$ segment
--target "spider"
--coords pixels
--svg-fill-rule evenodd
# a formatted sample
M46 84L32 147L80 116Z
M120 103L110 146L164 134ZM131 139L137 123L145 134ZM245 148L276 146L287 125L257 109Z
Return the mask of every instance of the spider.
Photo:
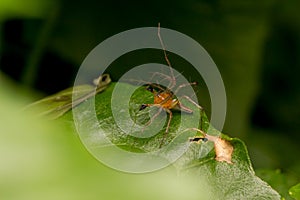
M169 115L169 117L165 132L165 136L169 131L170 125L173 115L172 110L178 110L182 111L186 113L192 114L194 111L189 108L184 106L179 100L176 96L179 90L185 87L198 84L196 82L186 83L178 86L174 93L172 90L176 85L176 79L173 72L171 64L167 56L166 50L160 34L160 24L158 24L158 37L163 50L165 59L170 69L170 76L168 75L157 72L152 75L158 75L165 79L169 80L170 84L166 88L154 83L150 84L145 88L149 91L154 94L154 102L151 104L142 104L138 110L144 110L145 108L154 106L159 108L158 112L147 122L145 126L147 126L160 114L162 110L166 111ZM201 110L203 110L203 108L195 102L188 96L185 95L180 98L184 98L193 104Z
M169 118L165 132L168 133L170 124L173 116L173 114L171 110L179 110L189 114L193 114L193 110L183 105L170 89L164 89L160 86L156 84L152 84L146 87L146 89L152 93L153 93L154 97L154 103L152 104L143 104L141 105L139 110L143 110L148 107L154 106L159 108L158 112L154 115L146 125L148 125L159 115L162 110L164 110L169 114ZM202 110L203 108L195 102L189 97L185 95L180 98L184 98L186 99L192 103L197 107ZM197 83L195 82L187 84L181 85L180 85L175 92L175 94L177 93L179 89L188 85L194 85ZM157 87L160 91L158 91L153 88Z

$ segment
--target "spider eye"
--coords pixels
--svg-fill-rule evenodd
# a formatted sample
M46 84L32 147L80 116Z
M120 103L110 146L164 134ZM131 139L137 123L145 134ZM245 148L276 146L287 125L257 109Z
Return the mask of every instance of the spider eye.
M151 92L155 91L154 90L152 86L148 86L146 89Z
M101 79L102 82L105 82L107 78L107 76L105 74Z
M144 110L147 106L148 105L143 104L141 105L139 110Z

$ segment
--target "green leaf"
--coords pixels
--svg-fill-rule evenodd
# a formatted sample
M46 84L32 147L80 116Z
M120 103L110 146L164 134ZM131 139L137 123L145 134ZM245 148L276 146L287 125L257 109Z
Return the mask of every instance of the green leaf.
M276 189L285 200L292 200L288 192L290 187L296 183L297 182L295 177L296 176L285 173L282 173L279 169L275 170L263 169L258 169L260 170L256 170L256 174L265 181L269 184L275 189Z
M292 197L297 200L300 200L300 183L290 188L289 193L291 196Z
M241 140L234 138L228 140L233 145L234 149L232 160L233 164L229 164L224 162L219 162L214 159L214 153L212 153L206 157L201 159L196 159L195 153L197 156L197 151L193 150L194 154L190 159L194 159L190 165L185 169L192 175L207 179L207 183L214 189L211 192L212 199L280 199L279 194L274 190L265 182L256 176L251 164L245 144ZM186 152L190 155L192 153Z
M272 200L276 199L280 199L280 195L265 182L255 175L245 144L240 140L235 138L231 138L214 129L208 133L212 135L219 135L233 146L232 164L225 162L220 162L215 159L215 152L211 141L199 143L189 143L189 137L198 134L192 131L183 134L183 130L190 128L196 128L193 118L197 113L197 108L188 102L182 101L186 106L194 110L194 114L181 114L174 111L169 133L165 136L163 128L158 134L148 138L137 138L127 134L118 127L115 122L111 107L111 101L113 90L117 83L113 83L102 93L95 96L95 105L97 117L99 121L99 125L104 131L106 136L117 146L127 151L134 152L147 152L158 151L163 140L162 148L166 146L171 142L179 138L178 142L184 142L189 146L187 150L173 165L183 174L193 177L199 181L198 185L208 185L207 194L212 199L268 199ZM118 87L121 87L124 92L136 89L129 103L130 119L123 119L128 129L132 128L132 124L126 121L133 120L137 123L144 124L149 120L149 113L151 109L147 109L141 113L139 110L140 105L146 103L153 103L153 95L142 87L138 87L123 83L118 83ZM79 105L76 109L82 110L81 117L86 121L90 121L89 112L83 112L88 109L91 102L89 100ZM201 123L196 123L202 130L207 131L209 123L205 113L201 112ZM128 106L128 102L124 102L121 94L118 94L118 107L120 114ZM72 113L70 111L60 118L65 121L73 122ZM98 124L88 124L84 129Z

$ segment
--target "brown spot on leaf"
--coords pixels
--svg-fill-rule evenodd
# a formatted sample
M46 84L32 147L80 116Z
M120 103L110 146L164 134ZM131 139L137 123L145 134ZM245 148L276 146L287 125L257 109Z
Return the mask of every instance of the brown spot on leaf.
M200 143L202 140L203 142L210 141L214 142L214 147L216 155L215 159L220 162L222 162L224 161L230 164L234 164L232 162L232 154L234 149L230 142L220 138L219 136L215 136L209 135L203 131L199 129L195 128L190 128L185 130L185 131L192 130L200 132L203 135L201 136L197 136L190 138L189 139L190 142L193 142Z
M206 138L210 141L214 142L214 146L216 155L216 158L215 159L220 162L222 162L224 161L230 164L233 164L232 161L233 146L230 143L230 142L220 138L221 137L215 136L213 136L206 134Z

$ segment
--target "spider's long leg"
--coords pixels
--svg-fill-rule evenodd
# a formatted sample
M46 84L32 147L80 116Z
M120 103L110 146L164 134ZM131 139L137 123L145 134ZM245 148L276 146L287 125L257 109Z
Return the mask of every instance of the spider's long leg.
M167 109L165 109L167 113L168 111L169 115L169 118L166 129L165 133L168 133L169 131L170 123L172 119L172 114L171 110Z
M204 109L203 108L203 107L198 104L194 101L188 96L185 95L180 98L184 98L193 104L198 108L199 108L201 113L202 113ZM200 129L202 129L202 117L200 114Z
M159 109L156 114L152 117L150 119L145 125L143 129L144 132L145 128L149 126L154 120L155 119L157 118L163 109L160 104L144 104L141 106L146 105L144 106L149 107L154 106L159 108Z
M184 112L187 113L192 114L193 112L194 111L189 108L185 106L180 102L178 104L179 109Z
M179 85L175 91L174 94L176 95L180 89L181 89L188 86L197 85L197 82L190 82L192 83L187 83Z
M169 87L173 84L173 78L171 76L164 74L160 72L153 72L151 77L150 80L152 81L156 75L157 76L161 79L158 81L156 82L158 82L157 85L160 83L161 83L166 80L169 82L167 87L169 88L167 89L173 89Z
M181 98L184 98L193 104L202 111L203 109L203 107L202 107L193 100L188 96L184 95L185 96L181 96Z
M176 81L172 67L167 55L165 46L161 37L160 32L160 22L158 25L158 32L157 34L163 50L165 59L170 69L171 77L172 79L170 80L172 80L170 85L169 88L174 88L176 84Z
M159 148L161 148L166 138L167 134L169 131L170 124L172 119L173 114L172 114L171 110L165 108L164 110L169 113L169 118L166 129L165 133L162 140Z

